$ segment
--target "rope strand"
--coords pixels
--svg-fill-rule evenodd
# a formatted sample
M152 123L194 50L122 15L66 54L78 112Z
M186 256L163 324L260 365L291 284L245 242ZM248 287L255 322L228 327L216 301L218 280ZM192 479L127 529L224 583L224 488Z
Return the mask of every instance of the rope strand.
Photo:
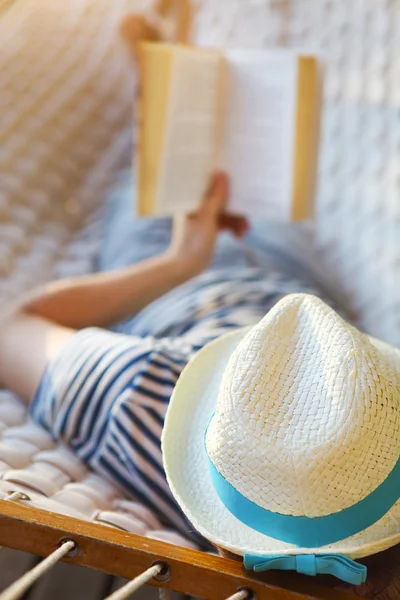
M0 594L0 600L17 600L43 575L55 564L59 561L74 548L75 545L73 541L68 541L29 571L25 573L22 577L12 584Z
M170 590L167 588L159 588L159 600L170 600L171 596Z
M5 501L17 501L25 496L26 495L21 492L17 491L14 491L4 498Z
M124 600L129 597L132 593L136 591L154 577L160 574L164 566L158 564L151 567L144 572L140 575L107 597L105 600ZM1 597L0 595L0 600L4 600Z
M225 600L245 600L249 598L249 592L246 590L240 590Z
M68 541L46 558L39 564L25 574L0 594L0 600L17 600L43 575L64 556L74 548L74 542ZM148 582L151 579L159 575L163 568L162 565L157 564L152 566L140 575L108 596L105 600L126 600L133 593ZM247 590L240 590L225 600L246 600L249 596ZM23 493L16 491L4 499L8 501L18 501L24 497ZM159 588L159 600L170 600L170 590L163 588Z

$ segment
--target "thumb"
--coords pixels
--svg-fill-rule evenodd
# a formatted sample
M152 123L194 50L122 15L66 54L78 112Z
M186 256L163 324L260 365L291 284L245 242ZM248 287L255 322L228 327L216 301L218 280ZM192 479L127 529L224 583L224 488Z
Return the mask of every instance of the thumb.
M159 33L147 20L143 15L132 13L125 16L121 21L119 27L120 33L135 58L137 57L139 43L145 41L156 41L160 38Z
M212 175L209 186L203 198L201 209L214 216L220 214L224 209L228 198L229 188L229 182L227 174L223 172L217 172Z

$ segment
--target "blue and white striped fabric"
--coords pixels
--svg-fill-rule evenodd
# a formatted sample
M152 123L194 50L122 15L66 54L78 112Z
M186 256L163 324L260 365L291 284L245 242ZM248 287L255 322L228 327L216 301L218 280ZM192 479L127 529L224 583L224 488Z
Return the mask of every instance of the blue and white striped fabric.
M300 281L260 269L246 269L211 271L177 288L151 304L129 321L120 325L112 332L94 328L83 330L75 334L48 365L32 405L32 416L58 439L69 445L93 470L114 483L128 496L143 502L158 515L165 524L175 528L197 542L199 538L181 512L170 493L163 470L160 441L165 414L172 391L181 371L193 353L210 340L233 328L254 324L284 295L294 292L319 293Z

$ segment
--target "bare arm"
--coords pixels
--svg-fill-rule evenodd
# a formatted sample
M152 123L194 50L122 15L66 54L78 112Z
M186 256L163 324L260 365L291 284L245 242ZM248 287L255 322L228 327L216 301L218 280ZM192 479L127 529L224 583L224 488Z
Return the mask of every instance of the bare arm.
M112 272L95 274L51 283L36 291L18 309L28 314L42 317L59 325L75 329L91 326L107 326L115 322L120 321L137 312L150 302L196 274L193 266L182 260L178 253L170 251L165 255L156 257L138 264ZM135 65L139 66L137 47L142 40L163 40L163 32L159 29L160 21L173 15L177 22L176 37L181 29L190 4L189 0L158 0L153 8L153 17L150 23L146 14L128 14L121 23L121 32L131 51Z
M166 254L125 269L113 272L53 283L37 293L16 310L0 316L0 387L7 387L29 402L33 397L47 363L74 334L77 329L89 326L104 326L128 316L176 285L197 274L207 267L211 259L218 231L222 228L228 228L240 237L246 230L248 225L244 219L221 215L227 193L227 179L222 175L218 175L203 200L200 209L193 215L179 217L174 224L171 246Z
M150 302L191 277L175 256L162 255L129 267L106 273L100 273L51 283L36 292L22 307L25 312L43 317L55 323L76 329L92 326L106 327L136 313Z
M225 175L219 174L215 178L203 200L200 210L196 214L179 217L174 224L172 240L169 250L164 254L129 267L106 273L102 273L51 283L35 293L21 308L25 313L41 317L63 326L76 329L92 326L106 327L138 312L148 304L173 288L198 274L207 267L211 259L217 233L221 227L229 228L239 235L245 231L246 227L245 221L241 218L225 217L221 220L219 216L225 204L227 193L227 181Z

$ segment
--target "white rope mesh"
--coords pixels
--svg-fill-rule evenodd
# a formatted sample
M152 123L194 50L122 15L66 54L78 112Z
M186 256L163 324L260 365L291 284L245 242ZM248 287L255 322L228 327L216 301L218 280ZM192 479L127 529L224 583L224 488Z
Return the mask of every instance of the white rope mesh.
M158 564L151 567L144 572L140 575L107 597L105 600L124 600L129 597L132 593L136 591L154 577L160 574L164 565ZM3 599L0 595L0 600L4 600Z
M0 594L0 600L16 600L22 596L31 586L55 564L70 551L74 548L74 542L68 541L32 569L25 574Z

